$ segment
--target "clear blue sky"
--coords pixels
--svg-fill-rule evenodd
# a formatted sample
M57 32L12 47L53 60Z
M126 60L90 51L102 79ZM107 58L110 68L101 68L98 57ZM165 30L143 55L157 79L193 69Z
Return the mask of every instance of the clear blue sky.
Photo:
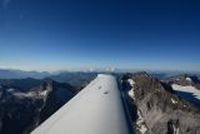
M0 0L0 67L7 68L13 68L31 70L56 70L72 68L107 67L113 67L125 69L139 69L170 70L191 70L196 71L200 69L200 3L196 0L143 0L66 0Z

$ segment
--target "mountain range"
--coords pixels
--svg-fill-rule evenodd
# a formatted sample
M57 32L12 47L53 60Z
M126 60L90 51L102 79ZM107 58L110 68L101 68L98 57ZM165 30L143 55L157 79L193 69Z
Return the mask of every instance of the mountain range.
M199 126L200 118L200 81L198 75L190 74L158 74L159 73L154 74L145 72L139 72L135 73L112 73L118 80L121 92L128 106L128 110L130 117L130 121L133 131L137 134L199 134L200 132L200 124ZM31 77L33 73L25 72L26 75L18 75L14 70L14 74L11 70L9 77L2 73L1 72L0 79L0 133L5 134L23 134L27 134L48 118L66 103L90 82L96 77L97 73L89 72L90 73L82 72L63 72L59 74L53 75L49 73L45 73L39 74L37 71L37 77ZM9 72L7 69L5 72Z

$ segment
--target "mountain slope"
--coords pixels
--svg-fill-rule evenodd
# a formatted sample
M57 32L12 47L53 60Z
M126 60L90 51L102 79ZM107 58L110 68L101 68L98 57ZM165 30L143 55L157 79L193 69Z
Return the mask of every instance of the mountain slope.
M64 84L60 83L50 80L43 80L40 84L35 87L33 87L25 92L22 91L18 89L13 89L14 87L16 88L17 86L12 87L12 90L6 87L10 87L5 85L1 86L0 93L1 94L0 99L0 133L5 134L14 134L12 133L19 134L27 134L37 126L43 121L56 111L70 99L74 96L76 92L75 88L71 86L68 84ZM33 80L33 84L34 82L36 80Z
M137 109L136 126L137 133L158 134L162 133L163 134L196 134L200 133L200 114L199 116L200 110L196 107L190 103L179 97L170 89L170 85L166 86L167 85L163 86L162 82L158 80L153 78L145 72L141 72L143 73L130 74L125 77L123 81L127 84L129 84L129 90L132 90L132 96L129 96L132 98L133 108L135 104ZM134 84L129 83L131 79L134 82Z

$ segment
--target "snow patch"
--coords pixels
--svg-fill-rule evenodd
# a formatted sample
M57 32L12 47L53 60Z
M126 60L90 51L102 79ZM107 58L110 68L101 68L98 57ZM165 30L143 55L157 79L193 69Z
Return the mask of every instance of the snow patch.
M132 87L132 89L128 91L128 95L133 99L135 99L135 95L133 89Z
M13 95L19 98L30 98L35 96L36 95L32 92L26 93L20 92L17 92L13 93Z
M30 92L26 93L22 92L14 92L14 89L9 89L9 92L12 92L14 96L15 96L19 98L30 98L35 97L33 98L39 97L40 98L42 96L46 96L48 94L48 90L45 90L41 92L39 92L39 94L35 92Z
M183 86L175 84L173 84L172 87L175 91L179 91L189 93L191 93L195 98L200 100L200 90L199 90L192 86Z
M179 102L175 100L172 98L171 98L171 102L174 104L177 104Z
M46 96L48 92L48 90L45 90L39 93L41 96Z
M128 82L132 88L128 91L128 95L134 100L135 100L134 87L135 83L136 82L131 79L128 79Z
M6 91L10 93L16 92L15 91L15 89L13 88L11 88Z
M190 82L192 82L192 79L189 77L187 77L186 80Z
M128 79L129 84L133 87L134 87L135 83L136 82L131 79Z
M136 125L137 125L136 128L141 134L145 134L146 133L148 129L147 128L144 120L140 111L141 110L137 110L138 120L137 118Z

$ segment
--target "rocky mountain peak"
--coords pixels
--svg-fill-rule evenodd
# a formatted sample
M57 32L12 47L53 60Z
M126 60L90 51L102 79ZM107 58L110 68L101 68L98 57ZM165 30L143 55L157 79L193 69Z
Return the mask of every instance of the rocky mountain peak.
M200 126L198 122L200 121L199 108L196 107L184 99L177 96L171 87L170 83L166 83L156 79L145 73L138 73L130 75L129 74L129 79L132 79L134 82L134 87L129 90L133 90L134 98L133 102L132 103L133 107L137 107L139 115L137 114L143 121L143 124L145 124L145 128L148 129L147 133L154 134L159 134L162 132L163 134L174 133L183 133L181 134L189 133L193 134L194 133L200 133Z

